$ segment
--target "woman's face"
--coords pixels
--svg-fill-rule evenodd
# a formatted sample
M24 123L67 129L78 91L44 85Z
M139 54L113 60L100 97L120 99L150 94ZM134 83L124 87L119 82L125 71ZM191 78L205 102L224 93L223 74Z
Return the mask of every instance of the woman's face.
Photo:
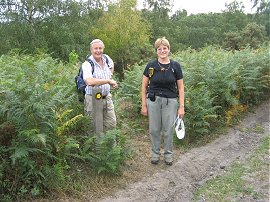
M157 49L157 54L159 58L163 59L168 57L169 55L170 49L166 46L161 44Z

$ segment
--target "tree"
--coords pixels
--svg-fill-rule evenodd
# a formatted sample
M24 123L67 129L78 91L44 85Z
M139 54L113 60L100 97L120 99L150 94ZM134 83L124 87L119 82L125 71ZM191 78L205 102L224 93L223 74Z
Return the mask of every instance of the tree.
M243 13L244 11L244 7L243 2L240 2L234 1L228 4L226 2L225 4L226 9L225 12L229 12L233 13L235 12L239 12Z
M257 13L264 12L268 12L268 16L269 15L270 5L270 1L268 0L251 0L253 3L253 8L257 7L255 8L257 8Z
M149 9L156 11L160 9L161 8L171 11L169 10L172 10L173 4L171 0L144 0L144 8Z
M252 48L257 48L267 39L266 34L266 32L264 26L256 24L257 23L249 23L243 30L236 32L229 32L225 34L225 38L223 43L223 47L230 50L239 50L242 48L246 48L244 47L249 46Z
M264 26L256 24L257 23L249 23L242 32L243 38L243 46L248 44L250 46L253 48L258 48L259 45L263 43L266 39L266 31Z
M242 2L239 3L236 1L233 2L229 4L226 4L226 8L228 8L222 13L224 17L224 22L223 20L222 25L224 25L226 24L228 28L229 27L228 31L231 31L236 32L241 30L247 25L250 20L244 12L244 6Z
M64 2L60 0L38 0L40 1L32 0L2 0L0 5L1 17L3 20L8 21L15 21L26 22L32 24L33 24L34 21L41 20L49 16L63 14L65 6Z
M225 33L225 37L223 43L223 47L228 50L240 50L241 45L243 40L241 34L238 32L234 32L230 31L232 32Z
M136 0L120 0L119 2L110 6L108 12L103 15L98 21L97 25L90 30L91 34L96 38L100 38L105 44L105 52L111 55L116 64L116 70L122 75L124 68L137 62L143 58L142 51L145 51L145 46L149 46L149 26L142 18L140 12L136 10ZM148 54L147 52L144 54Z
M81 2L74 0L20 0L2 0L0 5L1 17L2 21L0 23L0 36L3 42L0 47L0 54L4 54L14 48L23 50L26 53L32 53L37 49L42 49L51 54L54 58L58 58L67 61L69 53L74 49L83 59L88 52L88 43L90 40L89 31L89 27L93 26L104 11L107 0L101 0L95 1Z
M256 22L265 26L267 33L268 37L270 37L270 20L269 22L270 16L270 1L268 0L253 0L254 3L253 8L256 8L256 13L255 18Z
M177 21L181 19L182 18L187 17L187 12L184 8L183 10L178 10L172 15L171 20L173 21Z

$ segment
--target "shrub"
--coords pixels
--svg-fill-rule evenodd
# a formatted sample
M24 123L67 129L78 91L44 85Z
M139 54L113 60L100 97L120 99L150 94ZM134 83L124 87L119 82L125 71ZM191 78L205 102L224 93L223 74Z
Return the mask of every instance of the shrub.
M122 132L116 131L106 134L103 139L99 139L92 133L91 137L100 141L95 141L96 144L87 144L91 140L89 129L90 123L89 118L81 114L83 107L81 103L77 100L77 93L75 89L74 76L78 71L73 64L64 64L53 59L48 55L40 53L33 55L24 55L15 51L7 55L0 56L0 75L1 79L0 92L0 144L0 198L13 199L19 200L25 197L35 197L43 194L49 190L57 190L63 188L67 179L65 173L70 167L71 163L76 163L76 161L83 161L92 165L97 165L97 173L117 173L120 165L125 157L122 148L125 143ZM95 151L91 159L86 159L86 153L81 153L82 150L89 151L87 150ZM117 141L114 146L108 144L113 140ZM86 141L82 141L82 137L86 137Z

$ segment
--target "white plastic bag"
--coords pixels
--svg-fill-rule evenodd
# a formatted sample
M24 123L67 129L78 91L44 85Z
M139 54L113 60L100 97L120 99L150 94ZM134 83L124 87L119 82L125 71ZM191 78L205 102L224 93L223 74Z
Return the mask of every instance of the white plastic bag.
M179 117L179 114L176 119L175 126L176 124L175 129L175 131L178 139L183 139L185 135L185 128L183 119Z

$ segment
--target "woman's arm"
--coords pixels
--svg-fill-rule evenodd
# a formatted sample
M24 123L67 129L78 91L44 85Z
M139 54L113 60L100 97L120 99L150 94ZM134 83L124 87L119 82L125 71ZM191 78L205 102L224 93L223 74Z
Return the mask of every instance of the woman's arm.
M143 74L142 85L142 106L141 113L142 115L147 116L148 114L147 110L146 97L147 91L149 80L149 78L144 75Z
M179 100L179 104L178 115L183 118L185 113L184 108L184 84L183 79L179 79L181 80L177 80L178 94Z

